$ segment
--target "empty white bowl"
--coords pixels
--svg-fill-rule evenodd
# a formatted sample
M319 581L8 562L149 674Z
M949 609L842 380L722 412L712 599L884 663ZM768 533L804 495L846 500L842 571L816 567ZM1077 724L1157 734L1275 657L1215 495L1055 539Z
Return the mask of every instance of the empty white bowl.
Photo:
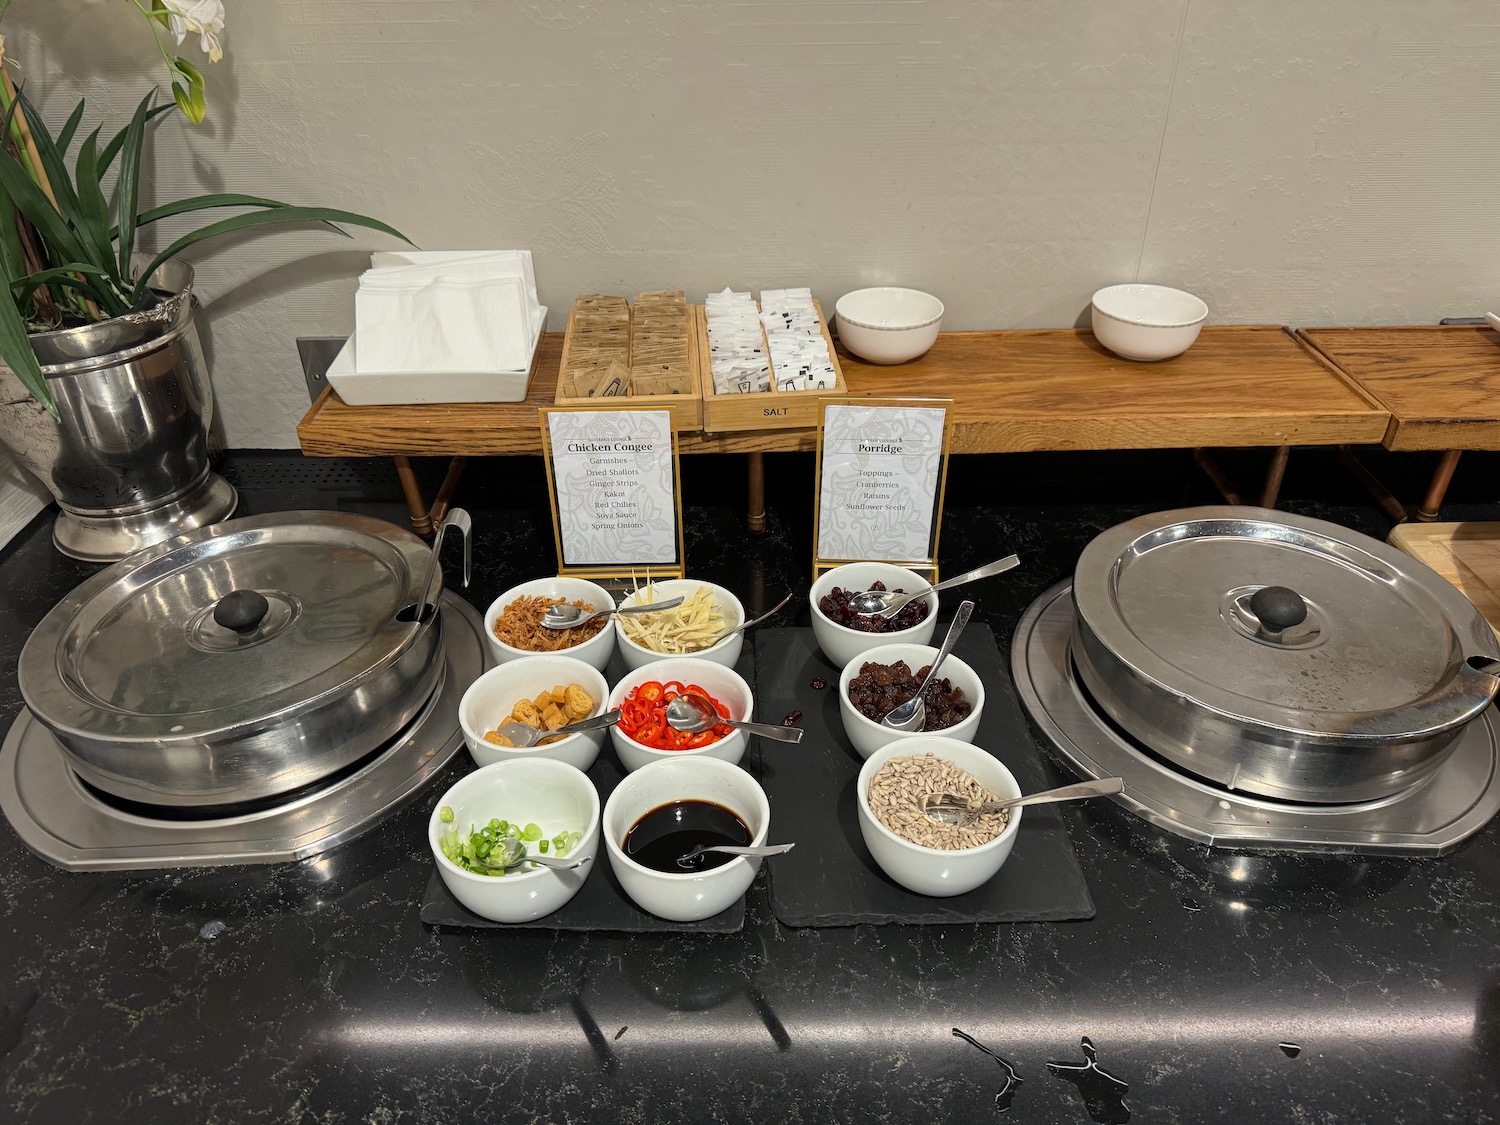
M616 604L612 596L602 587L592 582L571 577L556 576L542 578L523 583L508 590L491 604L485 616L485 630L490 648L499 664L532 656L549 654L518 648L499 641L494 634L494 626L504 609L521 596L539 596L564 599L570 603L576 600L584 601L596 609L615 608ZM559 655L565 654L578 658L601 670L606 666L614 651L616 634L614 621L610 618L598 634L580 643L555 652Z
M429 842L441 879L457 900L470 911L496 922L525 922L555 912L577 893L593 868L599 845L601 813L597 790L582 772L563 762L540 758L498 763L482 767L459 780L437 802L429 822ZM501 876L483 876L467 871L444 856L440 842L452 827L462 836L495 818L538 825L548 840L562 832L581 831L583 838L567 855L591 860L580 867L566 870L540 867ZM455 817L450 825L440 818L443 807L451 808Z
M1179 355L1194 343L1208 314L1208 307L1201 299L1187 292L1159 285L1132 283L1111 286L1098 290L1092 297L1092 325L1095 336L1102 345L1120 357L1136 361L1156 361Z
M724 619L725 630L739 627L745 619L743 606L734 594L722 586L696 579L671 579L652 583L654 601L663 601L680 596L689 597L700 587L708 589L716 607ZM627 636L621 622L616 618L617 644L627 667L637 669L650 663L670 658L674 655L657 652L636 643ZM695 658L709 660L733 668L738 661L743 647L744 635L741 631L708 648L688 654ZM619 602L621 608L641 604L634 593Z
M752 833L751 846L761 846L767 841L770 813L767 797L757 782L742 768L716 759L699 757L653 763L631 773L616 787L604 807L603 830L610 864L626 893L641 909L673 921L694 921L714 916L729 907L748 890L762 859L735 856L729 863L701 872L666 873L643 866L627 856L622 848L627 833L643 817L657 808L683 800L703 800L716 803L738 815Z
M839 338L851 352L870 362L880 364L900 364L917 358L933 347L940 330L944 306L937 297L917 290L895 287L876 287L853 291L838 299L835 309Z
M1023 809L1011 808L1008 824L1000 836L977 847L952 851L919 846L894 833L873 816L868 799L870 781L889 758L930 752L972 774L984 787L1001 799L1020 797L1019 786L1011 773L1000 761L978 746L951 738L927 735L888 744L871 754L862 767L856 784L859 824L864 841L876 863L892 880L915 893L937 897L949 897L969 892L993 877L1008 858L1015 841Z
M653 681L664 683L675 681L700 687L724 705L733 719L749 720L754 706L750 685L732 669L712 661L689 657L669 657L633 670L622 677L610 694L607 706L611 709L620 707L630 692L642 684ZM733 765L741 760L747 745L747 733L737 729L707 745L693 749L663 750L644 745L625 734L619 725L609 728L612 742L621 763L627 771L634 771L657 761L711 757Z
M974 669L954 655L947 657L939 670L939 678L949 680L972 706L971 715L953 726L931 732L894 730L868 718L855 709L849 698L849 686L867 661L889 665L899 660L904 661L915 675L937 655L937 648L927 645L897 644L878 646L868 650L846 665L840 677L839 694L840 714L845 732L854 748L865 758L891 742L941 736L967 742L972 740L977 732L985 700L983 684Z
M595 701L594 716L607 709L609 685L600 671L582 660L558 654L541 654L501 664L480 675L463 695L459 708L460 725L471 756L480 767L501 761L548 758L564 762L580 770L587 770L597 758L606 736L606 729L570 734L553 743L525 748L501 746L484 740L484 734L508 720L512 709L521 699L531 699L557 686L581 685Z
M935 630L938 596L930 591L924 596L929 608L927 616L915 627L890 632L868 633L837 624L822 612L818 603L837 586L855 594L866 591L877 581L882 581L888 590L901 589L908 593L929 588L932 584L912 571L885 562L855 562L836 567L820 575L813 584L809 594L812 610L812 626L818 645L830 662L841 668L871 648L894 643L928 644Z

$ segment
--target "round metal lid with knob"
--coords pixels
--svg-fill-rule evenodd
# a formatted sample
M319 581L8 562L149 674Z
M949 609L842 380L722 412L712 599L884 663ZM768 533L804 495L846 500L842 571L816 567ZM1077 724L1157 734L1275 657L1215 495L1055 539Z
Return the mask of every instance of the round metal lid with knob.
M430 696L441 669L435 653L438 616L402 620L402 612L421 600L432 551L411 533L369 517L333 512L292 512L227 521L146 549L90 578L48 614L29 639L19 661L20 687L30 710L56 734L84 779L120 797L157 804L227 804L291 791L342 767L394 735Z
M1352 802L1383 796L1415 783L1437 766L1462 727L1484 711L1496 694L1497 680L1483 668L1500 650L1486 621L1456 589L1422 563L1377 540L1328 522L1248 507L1209 507L1143 516L1102 533L1082 553L1075 572L1074 660L1089 691L1116 722L1174 763L1221 784L1290 800Z

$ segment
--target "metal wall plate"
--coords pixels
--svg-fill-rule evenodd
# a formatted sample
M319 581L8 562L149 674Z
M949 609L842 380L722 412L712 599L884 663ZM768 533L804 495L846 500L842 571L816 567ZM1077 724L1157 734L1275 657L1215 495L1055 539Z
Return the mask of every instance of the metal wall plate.
M114 806L83 785L67 764L61 748L51 733L26 710L17 717L0 749L0 807L25 844L48 861L68 870L132 870L293 861L317 854L353 838L393 813L448 764L463 742L457 708L464 691L492 662L480 614L461 597L443 594L443 676L430 701L405 732L368 764L321 790L271 809L213 820L159 820Z
M1023 707L1063 762L1087 778L1121 776L1126 790L1113 800L1155 826L1208 845L1234 848L1405 855L1442 855L1454 849L1500 811L1500 718L1494 706L1469 725L1448 761L1429 779L1394 796L1359 804L1317 805L1268 800L1224 789L1180 773L1136 744L1100 715L1079 680L1070 652L1074 615L1070 580L1050 588L1028 608L1017 626L1011 654L1012 672Z

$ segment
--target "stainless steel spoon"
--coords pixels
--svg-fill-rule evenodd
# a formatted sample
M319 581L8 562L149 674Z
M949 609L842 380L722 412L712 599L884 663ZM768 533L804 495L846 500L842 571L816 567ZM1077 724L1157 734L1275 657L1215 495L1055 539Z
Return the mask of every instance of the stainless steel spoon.
M717 637L705 647L712 647L735 634L746 630L766 620L780 612L793 598L793 593L789 592L777 605L767 612L736 627L726 631Z
M961 603L945 638L929 669L928 673L911 699L895 708L881 720L883 726L900 731L915 731L921 729L925 720L924 693L936 676L943 661L947 658L967 623L976 604L972 601L966 600Z
M868 590L852 597L849 603L856 613L886 619L894 616L910 602L929 593L948 589L1009 571L1019 565L1019 557L1013 554L1002 559L945 580L924 590L903 594L887 591Z
M918 802L925 814L934 821L958 827L965 827L981 816L1021 806L1051 803L1113 795L1123 791L1124 783L1120 777L1111 777L1061 787L1017 798L971 805L967 799L952 793L928 793Z
M549 607L544 614L541 623L542 627L553 630L564 630L579 627L597 618L613 615L644 614L674 608L682 604L685 598L679 597L647 605L589 611L564 603Z
M614 725L621 717L621 711L616 709L551 730L540 729L519 721L511 721L501 724L491 731L508 739L514 748L528 748L535 745L544 738L571 735Z
M471 540L472 520L467 511L461 508L451 508L441 522L434 537L427 571L421 586L421 601L405 609L398 617L402 620L426 620L429 615L429 607L435 608L432 602L432 588L440 572L440 553L447 534L452 528L458 530L463 539L463 587L468 588L471 577Z
M676 861L681 866L687 866L692 859L706 852L724 853L737 856L756 857L765 857L786 853L794 847L794 842L785 844L754 846L708 846L700 845L695 847Z
M587 856L575 859L551 857L537 854L528 854L526 843L514 837L504 837L493 847L488 855L481 861L484 866L498 870L508 870L529 862L559 870L572 869L582 866L591 860Z
M781 742L799 743L805 732L800 728L727 719L720 715L709 700L697 695L681 695L668 703L665 712L666 721L673 729L693 733L711 729L716 725L723 724Z

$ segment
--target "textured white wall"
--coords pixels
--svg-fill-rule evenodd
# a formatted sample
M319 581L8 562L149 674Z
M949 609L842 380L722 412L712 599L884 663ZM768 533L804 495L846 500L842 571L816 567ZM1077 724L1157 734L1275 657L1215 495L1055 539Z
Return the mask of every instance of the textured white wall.
M810 284L827 305L850 287L905 283L942 296L951 328L1072 325L1099 285L1138 278L1185 286L1210 302L1212 322L1399 323L1475 314L1500 302L1500 8L1484 0L789 0L228 0L227 60L209 69L211 121L197 130L169 116L155 136L155 195L228 189L370 212L394 224L425 248L531 247L554 329L577 292L682 287L697 301L710 289ZM293 338L349 331L355 277L382 238L360 232L352 242L310 229L220 244L197 253L224 431L229 445L291 447L306 400ZM80 93L116 123L159 75L148 36L127 0L15 0L3 27L33 93L58 123Z

